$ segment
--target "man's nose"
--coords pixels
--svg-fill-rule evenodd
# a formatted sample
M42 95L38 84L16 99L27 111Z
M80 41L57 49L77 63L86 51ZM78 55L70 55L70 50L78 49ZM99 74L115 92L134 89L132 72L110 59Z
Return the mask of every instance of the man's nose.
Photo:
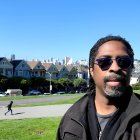
M110 68L111 71L119 71L121 69L116 60L113 59L112 62L112 64Z

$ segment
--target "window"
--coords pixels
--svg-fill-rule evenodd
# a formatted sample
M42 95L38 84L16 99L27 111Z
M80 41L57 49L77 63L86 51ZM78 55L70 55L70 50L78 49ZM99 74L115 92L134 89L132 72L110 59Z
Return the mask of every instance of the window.
M21 68L22 66L22 68L25 67L25 64L22 64Z

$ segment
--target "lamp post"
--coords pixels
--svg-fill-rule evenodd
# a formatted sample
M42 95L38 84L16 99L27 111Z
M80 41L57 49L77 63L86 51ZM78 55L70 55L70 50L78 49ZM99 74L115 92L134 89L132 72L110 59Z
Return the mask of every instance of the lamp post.
M52 76L50 72L45 72L49 74L50 78L50 95L52 90L51 80L51 76Z

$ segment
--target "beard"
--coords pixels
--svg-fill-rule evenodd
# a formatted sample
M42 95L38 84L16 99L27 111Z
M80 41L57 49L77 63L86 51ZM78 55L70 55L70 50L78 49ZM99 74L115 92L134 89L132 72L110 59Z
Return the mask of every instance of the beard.
M125 92L126 87L126 83L127 79L126 81L126 76L117 74L113 74L104 78L104 89L105 95L109 98L117 98L123 96ZM107 84L107 82L112 81L110 80L114 79L120 82L121 84L117 86L112 86Z
M125 91L125 87L123 86L111 86L105 85L104 87L104 91L106 96L111 98L115 98L123 96Z

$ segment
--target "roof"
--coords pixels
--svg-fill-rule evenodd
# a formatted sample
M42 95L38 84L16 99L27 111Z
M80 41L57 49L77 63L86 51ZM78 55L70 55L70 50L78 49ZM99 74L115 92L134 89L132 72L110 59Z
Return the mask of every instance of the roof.
M77 65L79 66L76 66L77 71L80 72L87 72L88 70L88 66L81 65Z
M31 68L32 69L41 61L26 61L27 63Z
M4 59L6 57L0 57L0 61Z
M60 71L61 71L62 68L66 66L62 65L56 65L56 66L59 72Z
M52 66L50 65L55 65L52 63L42 63L42 64L45 68L47 70Z
M74 68L77 69L72 65L66 65L66 69L67 68L69 72Z
M15 69L23 60L13 60L9 62L14 66Z

